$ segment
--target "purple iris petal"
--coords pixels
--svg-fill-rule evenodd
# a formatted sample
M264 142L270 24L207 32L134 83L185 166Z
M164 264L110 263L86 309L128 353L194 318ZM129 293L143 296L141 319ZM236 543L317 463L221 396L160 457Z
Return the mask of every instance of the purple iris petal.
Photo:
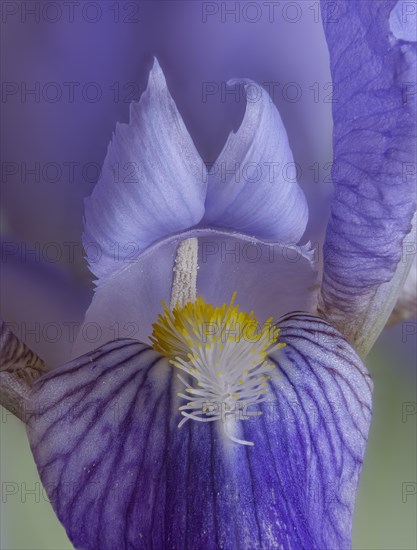
M74 349L73 357L87 352L106 342L119 337L132 337L147 343L152 331L152 326L162 309L162 300L169 305L172 283L174 263L178 242L191 237L199 237L199 267L197 277L198 294L207 302L217 305L230 301L233 293L237 292L237 303L247 311L253 310L261 322L271 316L276 320L289 311L298 310L314 311L317 305L317 276L314 265L305 247L265 243L238 233L208 229L196 229L172 236L157 243L138 256L127 259L114 260L116 274L103 280L96 289L91 305L88 309Z
M394 8L398 14L397 1L363 0L354 1L340 0L336 2L322 0L322 12L326 36L330 52L330 62L337 100L333 107L334 129L334 158L333 177L335 189L324 249L323 307L326 314L354 342L361 330L361 322L379 286L391 280L395 271L403 266L402 243L411 229L411 221L416 208L415 156L416 138L415 98L416 84L415 70L416 44L400 40L391 32L390 15ZM376 319L387 298L380 297L373 315Z
M106 156L101 177L86 205L85 211L86 225L83 238L92 271L99 277L111 274L116 265L112 260L116 250L124 258L129 258L133 247L141 251L157 239L192 226L199 222L203 214L207 183L204 175L206 169L191 139L166 85L165 78L156 59L149 77L148 87L142 96L140 102L131 104L129 124L119 124ZM99 262L94 261L97 248L96 242L102 254Z
M138 342L126 340L113 342L46 375L36 384L30 406L33 412L29 422L30 442L42 480L57 514L77 548L111 550L155 548L190 549L281 548L344 549L349 547L353 503L365 448L371 413L371 383L366 370L356 354L334 329L318 318L304 314L296 314L283 319L281 336L288 346L270 358L278 365L277 376L272 378L268 400L261 405L263 415L236 422L237 430L256 445L249 447L237 444L224 437L221 421L207 423L190 420L178 429L178 380L172 367L152 349Z
M266 90L249 80L242 80L245 86L247 101L245 116L237 133L231 133L218 159L209 172L206 207L203 223L211 225L234 229L261 239L266 239L284 242L298 242L304 233L308 219L308 210L305 197L294 176L288 168L295 165L284 125L278 111ZM230 85L238 85L240 81L230 81Z

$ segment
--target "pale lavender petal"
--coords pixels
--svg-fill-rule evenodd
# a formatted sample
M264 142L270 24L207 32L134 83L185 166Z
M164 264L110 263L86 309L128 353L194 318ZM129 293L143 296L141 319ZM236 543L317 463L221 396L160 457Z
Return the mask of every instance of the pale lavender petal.
M199 222L203 214L206 191L206 169L191 139L173 100L170 96L162 70L155 59L149 78L148 86L139 102L131 103L129 124L118 124L104 163L101 177L92 194L85 204L85 231L83 239L91 270L99 277L107 276L115 271L118 265L115 259L131 257L132 251L139 253L153 242L167 235L190 227ZM98 251L102 254L99 262L95 261Z
M323 312L361 352L365 353L385 323L395 302L395 296L400 290L408 266L402 255L404 239L411 231L413 215L416 209L415 149L416 145L416 44L399 39L392 30L392 10L398 10L396 1L369 0L333 2L322 0L322 11L326 36L329 48L332 77L337 90L337 101L333 107L334 129L334 157L333 178L335 190L324 250ZM382 285L386 285L383 291L384 298L378 292Z
M267 91L250 80L233 81L229 85L245 84L247 100L245 116L237 133L231 133L219 157L209 173L205 215L203 219L204 224L233 229L261 239L293 243L298 243L304 232L308 219L308 209L304 194L296 181L295 166L285 127L277 109Z
M176 393L179 382L172 367L153 350L137 342L126 340L111 343L52 372L37 383L32 399L28 434L40 475L52 504L75 547L90 550L132 550L148 548L194 549L277 548L296 550L300 548L337 550L350 548L352 510L366 443L371 413L371 382L359 358L334 329L315 317L299 314L282 320L282 338L288 346L271 358L277 365L277 377L272 379L269 400L261 405L263 415L236 422L236 432L254 442L254 448L236 444L225 438L221 421L209 423L189 421L178 430L179 413Z
M314 312L317 307L318 283L314 260L314 251L307 246L292 246L268 243L242 236L218 232L210 235L201 236L199 240L199 267L197 281L197 290L206 302L218 305L229 302L232 295L236 291L236 301L244 311L254 311L259 321L263 322L271 316L276 320L290 311L300 310Z
M308 253L308 247L289 246L265 243L238 233L213 230L197 229L172 236L159 242L137 257L119 262L119 271L98 286L79 333L72 357L82 354L118 337L132 337L147 343L152 331L152 326L162 309L162 300L169 305L176 249L181 240L193 237L199 238L199 268L197 274L197 292L207 302L218 305L231 300L233 293L237 292L237 301L244 310L253 310L261 321L271 316L276 319L289 311L301 309L314 312L317 306L318 283L312 251Z

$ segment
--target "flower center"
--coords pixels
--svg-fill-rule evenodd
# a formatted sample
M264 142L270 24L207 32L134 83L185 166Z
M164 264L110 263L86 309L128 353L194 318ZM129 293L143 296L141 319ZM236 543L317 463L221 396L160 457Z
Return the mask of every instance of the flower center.
M188 376L178 374L178 377L185 387L184 393L177 394L188 402L179 408L183 417L179 428L189 419L204 422L222 420L226 434L233 441L244 444L254 444L234 437L229 430L231 420L244 420L261 412L247 411L249 407L265 400L271 372L276 366L267 360L267 353L286 345L278 342L279 330L272 322L272 317L262 325L257 321L253 311L249 313L239 311L239 306L235 304L236 292L229 303L218 307L206 303L201 297L182 306L176 306L170 311L164 303L164 308L153 327L152 344L155 349L169 358L170 362Z

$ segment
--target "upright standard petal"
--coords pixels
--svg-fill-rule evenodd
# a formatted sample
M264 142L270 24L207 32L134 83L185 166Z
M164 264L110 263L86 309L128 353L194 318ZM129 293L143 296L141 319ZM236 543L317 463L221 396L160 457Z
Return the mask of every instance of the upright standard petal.
M197 151L168 90L162 70L155 59L149 78L148 86L139 102L131 103L129 124L118 124L106 157L99 182L85 205L85 231L83 239L91 269L97 277L102 277L120 269L123 260L139 253L151 243L168 234L188 228L199 222L203 214L206 191L206 168ZM100 253L100 262L95 260Z
M76 548L91 550L162 548L182 550L204 548L208 550L261 549L346 549L350 547L352 509L366 443L371 413L371 384L366 370L356 354L334 329L318 318L301 313L283 319L281 337L287 346L269 358L276 364L276 376L271 377L268 400L259 405L261 416L232 414L227 417L236 435L254 443L253 448L235 443L224 435L224 419L211 422L189 420L178 430L180 398L175 393L183 384L175 375L175 370L151 348L130 340L113 342L50 373L37 382L33 396L28 430L32 449L41 477L53 506Z
M392 10L398 13L397 1L366 0L333 2L322 0L322 12L326 36L329 47L331 71L337 94L333 109L334 127L334 154L333 177L335 189L324 249L324 273L322 291L322 311L362 353L366 353L389 317L411 262L404 261L403 246L405 238L411 231L413 215L416 209L415 151L416 145L416 74L416 44L397 37L392 30Z
M295 165L284 125L278 111L266 90L249 80L233 81L229 85L245 84L246 94L246 113L237 133L231 133L218 159L209 172L206 207L203 223L224 228L230 228L260 239L279 241L286 243L298 243L304 232L308 219L307 203L303 192L297 183Z

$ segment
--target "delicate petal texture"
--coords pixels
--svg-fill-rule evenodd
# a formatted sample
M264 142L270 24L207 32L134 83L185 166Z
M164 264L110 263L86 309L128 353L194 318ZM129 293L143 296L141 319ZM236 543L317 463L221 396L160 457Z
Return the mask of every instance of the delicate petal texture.
M315 266L306 247L290 247L277 244L268 244L237 233L212 230L197 229L172 236L157 243L136 258L119 263L118 272L105 280L97 287L91 304L88 309L73 352L73 358L116 338L131 337L147 343L152 331L152 326L162 309L162 301L170 303L174 264L177 247L182 240L193 237L199 238L199 266L197 274L197 292L207 302L218 305L229 301L236 290L238 304L247 311L254 310L259 320L263 321L270 316L277 319L289 311L300 309L314 312L317 307L318 284Z
M114 342L47 375L37 383L32 399L29 435L32 449L41 477L55 510L77 548L106 550L167 549L187 550L202 548L209 550L262 549L350 549L351 515L371 417L371 384L366 370L356 354L334 329L316 317L298 314L282 321L282 338L288 346L272 358L278 366L277 376L272 379L269 400L262 404L263 415L236 422L234 428L238 435L254 442L254 448L236 444L225 438L221 422L209 423L189 421L178 430L179 413L176 393L181 385L172 368L151 349L137 342L126 340Z
M261 239L297 243L303 235L308 219L308 210L305 197L295 178L295 167L285 128L277 109L267 91L249 80L244 80L247 99L245 116L238 131L230 134L222 152L214 165L209 172L206 207L203 223L236 230ZM236 85L239 81L231 81L229 85Z
M104 163L101 177L92 194L85 204L85 232L83 239L91 269L99 277L111 274L116 266L115 257L123 259L139 253L150 244L163 236L192 226L199 222L203 214L206 189L206 169L190 137L173 100L170 95L161 69L156 59L146 89L139 102L131 103L129 124L118 124ZM99 255L101 261L94 261Z
M393 297L391 308L403 283L401 272L407 270L405 263L400 263L404 239L411 229L411 223L416 207L415 157L416 137L415 99L416 83L415 69L416 44L396 40L390 29L390 14L395 5L395 1L366 0L333 2L322 0L322 11L326 35L329 47L331 70L337 93L337 101L333 107L334 129L334 155L333 178L335 189L324 249L324 272L322 296L323 314L342 331L346 337L364 353L369 349L368 334L372 333L371 340L375 339L375 322L382 329L390 313L383 300L373 300L380 286L385 284L384 293Z
M398 299L389 319L389 325L392 325L401 321L409 319L417 319L417 255L414 253L414 260Z

